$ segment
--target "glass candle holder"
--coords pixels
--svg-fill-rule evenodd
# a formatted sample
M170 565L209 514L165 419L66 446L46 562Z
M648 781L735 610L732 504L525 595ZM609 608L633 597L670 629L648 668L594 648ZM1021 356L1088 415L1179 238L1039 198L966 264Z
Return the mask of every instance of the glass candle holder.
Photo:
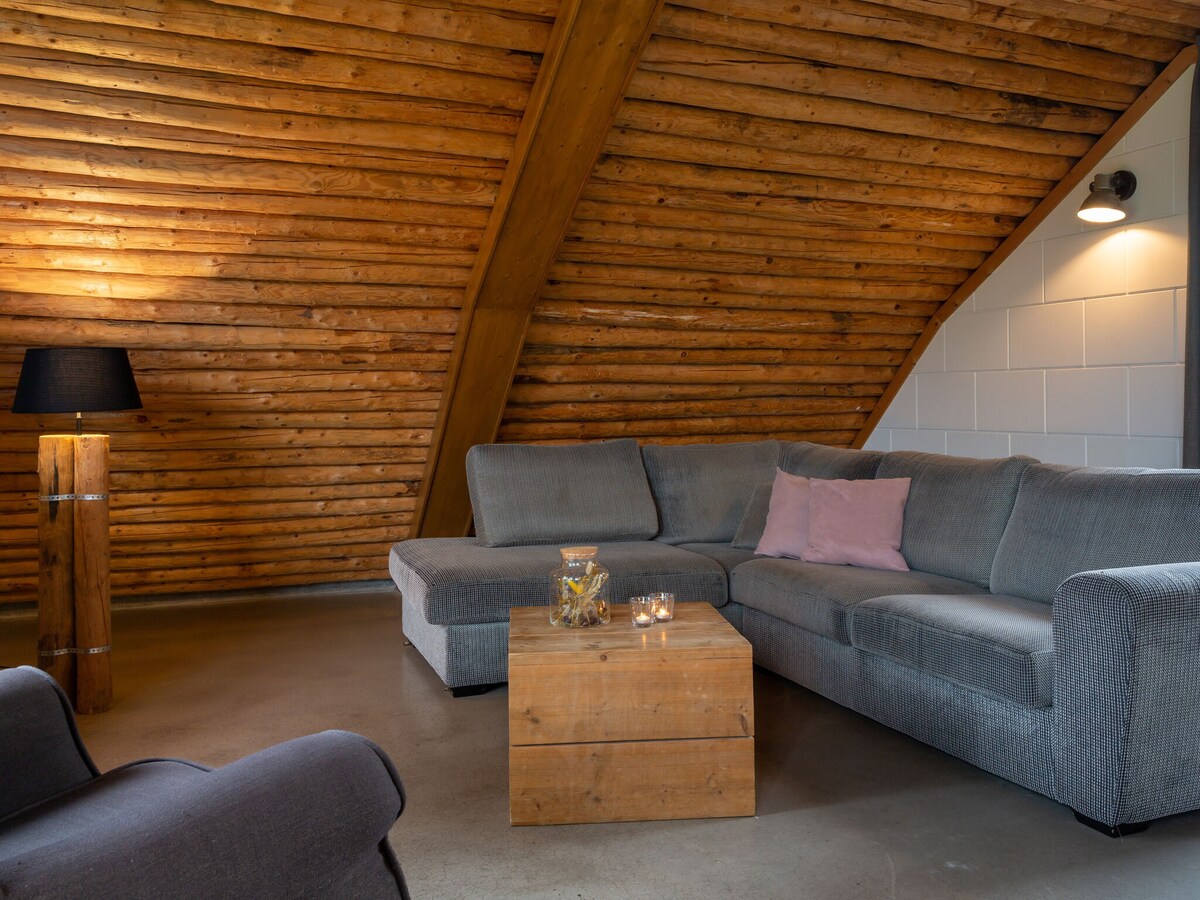
M652 606L652 613L656 621L661 622L671 621L673 617L675 599L673 593L667 592L658 592L648 595Z
M642 628L649 627L655 622L653 600L648 596L637 596L629 598L629 603L632 623L634 627Z

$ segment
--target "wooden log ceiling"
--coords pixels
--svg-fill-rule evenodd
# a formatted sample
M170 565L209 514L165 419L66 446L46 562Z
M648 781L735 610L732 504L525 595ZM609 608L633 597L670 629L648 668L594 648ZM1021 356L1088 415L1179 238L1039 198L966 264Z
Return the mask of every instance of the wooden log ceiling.
M1200 7L1181 0L687 0L672 1L557 0L0 0L0 380L11 396L25 347L86 344L129 347L146 406L139 414L93 415L89 426L112 434L112 588L116 598L386 578L386 551L425 511L423 534L463 532L462 453L476 440L556 442L632 436L644 442L729 441L771 436L846 445L861 441L938 324L1082 171L1193 59ZM0 602L29 602L36 596L36 435L70 428L69 417L15 415L0 410ZM577 127L552 97L594 98ZM488 309L506 309L505 327L489 332ZM491 339L490 353L471 349L470 335Z

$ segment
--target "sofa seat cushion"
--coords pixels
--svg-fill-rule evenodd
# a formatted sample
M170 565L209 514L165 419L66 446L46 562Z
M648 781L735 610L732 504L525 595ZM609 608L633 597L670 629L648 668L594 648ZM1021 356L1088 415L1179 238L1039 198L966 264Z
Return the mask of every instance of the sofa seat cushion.
M723 543L688 543L677 545L682 549L709 557L721 564L727 573L731 571L739 565L755 558L753 550L742 549Z
M642 458L659 514L658 540L675 545L692 542L731 542L756 485L773 477L780 453L780 443L774 439L755 442L703 445L647 445L642 448Z
M441 626L507 621L511 606L549 605L549 572L562 564L557 544L499 548L478 546L471 538L424 538L404 541L393 546L389 560L390 573L404 596L419 605L427 622ZM674 592L679 601L705 601L721 607L727 600L727 575L722 565L709 557L655 541L599 544L598 560L610 571L610 597L613 603L623 603L631 596L659 590Z
M970 583L918 571L893 571L805 562L789 559L756 558L735 567L730 578L730 599L843 644L850 644L846 619L849 609L865 600L885 595L902 593L945 594L983 593L983 589Z
M466 472L478 543L491 547L551 544L562 546L608 542L647 540L658 534L658 516L637 441L629 438L595 443L562 445L482 444L471 447L466 456Z
M1051 609L1047 604L1011 596L984 594L956 595L897 595L877 597L860 603L849 612L849 632L853 646L993 696L1033 708L1046 708L1053 704L1053 657Z

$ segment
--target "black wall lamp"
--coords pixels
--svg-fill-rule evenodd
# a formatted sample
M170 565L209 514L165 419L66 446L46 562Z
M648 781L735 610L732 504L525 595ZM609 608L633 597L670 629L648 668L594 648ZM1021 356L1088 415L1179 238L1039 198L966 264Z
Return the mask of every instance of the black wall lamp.
M1077 214L1079 218L1089 223L1110 224L1123 220L1126 216L1122 203L1133 195L1136 189L1137 181L1133 173L1127 170L1120 170L1110 174L1096 174L1089 187L1090 193L1081 206Z

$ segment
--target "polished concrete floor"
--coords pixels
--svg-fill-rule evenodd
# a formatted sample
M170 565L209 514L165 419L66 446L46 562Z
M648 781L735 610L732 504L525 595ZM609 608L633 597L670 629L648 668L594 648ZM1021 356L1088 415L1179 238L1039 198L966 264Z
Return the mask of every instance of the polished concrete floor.
M816 900L979 898L1200 898L1200 813L1163 820L1144 833L1115 841L1078 825L1067 809L864 719L767 672L756 673L758 813L754 818L525 828L507 825L506 690L454 700L415 650L403 645L397 594L383 588L366 591L305 593L202 604L147 605L119 608L114 615L115 707L106 713L80 719L85 740L102 770L142 756L180 756L217 766L280 740L331 727L361 731L391 754L406 784L410 805L390 835L416 898L604 898L810 898ZM0 616L0 665L33 663L35 624L31 616Z

